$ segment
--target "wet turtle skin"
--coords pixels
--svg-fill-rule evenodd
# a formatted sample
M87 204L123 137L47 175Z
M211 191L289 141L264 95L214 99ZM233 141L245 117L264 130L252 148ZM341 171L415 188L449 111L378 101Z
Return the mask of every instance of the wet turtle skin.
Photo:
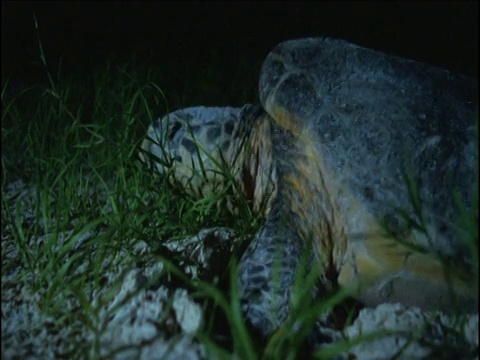
M472 271L470 248L462 240L458 230L459 210L454 193L469 211L473 211L477 158L475 136L478 89L477 80L425 64L357 46L342 40L323 38L288 40L274 48L263 63L259 84L260 105L246 105L242 108L190 108L177 111L158 121L150 128L142 147L144 153L171 162L155 166L161 173L173 168L173 176L199 196L224 185L218 174L219 165L228 166L252 204L252 208L267 219L241 258L239 280L245 317L257 332L268 336L283 323L289 314L293 285L302 254L309 253L312 264L321 268L318 284L320 293L339 287L352 289L354 296L368 306L389 302L398 302L428 310L459 311L476 311L478 302L478 286L473 286L467 274ZM455 260L456 269L463 267L465 271L446 271L445 258ZM418 187L418 192L406 185L409 181Z

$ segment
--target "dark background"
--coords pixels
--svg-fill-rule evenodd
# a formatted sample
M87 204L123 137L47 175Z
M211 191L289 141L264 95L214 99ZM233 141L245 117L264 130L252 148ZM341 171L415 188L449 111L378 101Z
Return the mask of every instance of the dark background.
M36 82L44 79L39 64L39 52L32 13L36 13L41 38L49 65L54 69L62 58L62 71L71 72L80 69L92 69L109 57L128 60L134 53L140 58L151 58L160 68L164 63L171 65L180 60L194 67L214 56L228 69L237 67L240 56L249 58L253 64L259 64L273 46L283 40L311 36L328 36L342 38L363 46L423 61L478 77L478 1L426 2L231 2L89 2L24 2L2 1L2 80L8 77L21 82Z

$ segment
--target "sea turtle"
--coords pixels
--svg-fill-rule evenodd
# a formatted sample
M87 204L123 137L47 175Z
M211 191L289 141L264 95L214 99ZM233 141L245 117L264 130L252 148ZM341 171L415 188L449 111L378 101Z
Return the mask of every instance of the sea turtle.
M478 219L475 202L476 160L475 129L478 89L477 80L422 63L389 55L332 38L309 38L287 41L277 45L264 61L259 80L260 105L246 105L241 108L192 107L176 111L153 123L142 145L141 158L163 174L168 171L193 193L202 196L226 184L220 168L227 167L251 203L254 211L265 216L265 222L241 258L239 279L245 316L249 323L263 335L270 335L288 316L292 284L303 250L309 250L320 269L320 290L337 287L354 288L354 296L364 304L372 306L386 302L399 302L409 306L450 311L460 309L477 310L478 289L463 272L445 271L445 256L471 272L476 265L458 227L461 202Z

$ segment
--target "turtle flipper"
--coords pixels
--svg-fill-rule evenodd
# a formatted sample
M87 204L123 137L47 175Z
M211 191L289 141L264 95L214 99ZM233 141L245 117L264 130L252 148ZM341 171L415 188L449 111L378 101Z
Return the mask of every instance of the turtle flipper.
M335 261L344 251L344 243L341 236L337 236L338 229L331 218L335 213L335 204L331 203L330 194L325 189L325 183L331 180L322 178L322 164L314 147L305 144L311 140L309 136L294 137L292 133L272 123L271 141L273 146L274 170L277 182L276 193L265 223L244 253L240 262L239 280L244 314L248 323L263 336L269 336L279 329L292 313L292 297L298 298L299 294L295 292L300 284L301 291L307 291L307 302L315 301L316 297L333 288L336 280ZM309 338L315 339L315 343L333 341L331 326L326 322L318 323ZM302 270L305 275L314 275L315 281L311 283L301 276ZM314 318L321 314L311 314ZM310 216L305 216L305 212L309 212Z
M280 220L280 207L277 200L272 208L269 218L254 238L240 260L239 269L239 282L243 312L248 324L262 336L269 336L287 319L290 309L290 298L295 278L295 273L300 261L302 245L299 238L295 231L289 226L279 226Z

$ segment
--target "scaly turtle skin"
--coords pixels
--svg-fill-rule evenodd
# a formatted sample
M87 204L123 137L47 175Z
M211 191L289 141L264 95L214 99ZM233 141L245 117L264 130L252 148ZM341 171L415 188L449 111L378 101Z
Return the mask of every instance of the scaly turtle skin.
M225 184L218 172L221 167L228 168L252 203L253 209L266 216L266 221L242 257L240 264L240 283L246 319L263 335L271 334L288 316L291 292L296 270L303 251L311 251L316 266L321 266L320 287L326 289L338 286L352 288L356 298L370 306L386 302L399 302L409 306L450 311L461 309L472 311L477 309L478 291L461 273L445 273L445 263L432 254L442 254L470 267L468 251L457 230L459 212L454 193L471 209L474 191L476 156L474 133L478 88L476 80L417 62L388 55L335 39L302 39L280 43L267 57L262 67L259 90L261 106L247 105L242 108L190 108L177 111L158 121L150 128L142 147L144 161L149 162L148 154L154 154L154 164L160 172L172 171L175 178L199 196ZM406 184L413 179L417 183L421 207ZM405 244L415 245L425 251L419 251Z

